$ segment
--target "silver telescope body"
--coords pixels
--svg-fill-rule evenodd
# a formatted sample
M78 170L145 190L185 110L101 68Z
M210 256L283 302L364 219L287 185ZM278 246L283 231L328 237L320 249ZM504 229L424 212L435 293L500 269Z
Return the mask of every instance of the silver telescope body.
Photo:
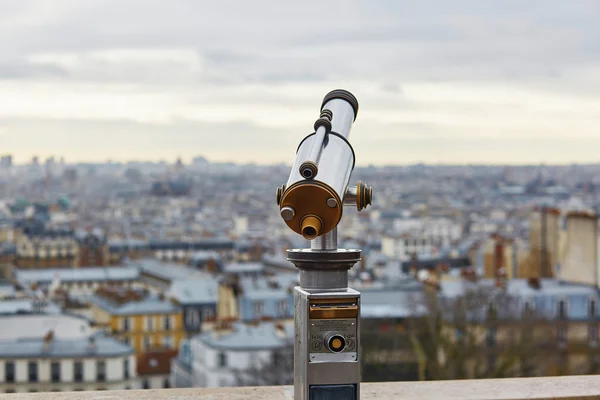
M337 226L341 219L344 205L355 205L359 211L371 203L372 189L359 181L356 186L349 186L350 177L354 167L355 155L349 140L350 132L358 112L358 102L352 94L344 90L334 90L326 95L322 103L320 115L314 125L315 131L302 140L297 150L296 157L287 184L277 189L277 203L280 208L280 214L290 228L312 242L310 249L288 249L288 258L300 271L300 285L294 288L295 339L294 344L294 399L299 400L360 400L360 293L348 287L348 270L361 259L361 251L357 249L337 249Z
M297 149L296 158L286 184L278 189L277 198L281 215L291 229L310 240L331 232L338 224L341 219L344 204L356 204L359 211L371 203L372 189L359 182L356 187L349 187L349 180L355 164L355 155L349 140L351 129L357 115L359 106L357 100L350 92L343 90L334 90L326 95L322 102L321 113L314 126L315 132L305 137Z

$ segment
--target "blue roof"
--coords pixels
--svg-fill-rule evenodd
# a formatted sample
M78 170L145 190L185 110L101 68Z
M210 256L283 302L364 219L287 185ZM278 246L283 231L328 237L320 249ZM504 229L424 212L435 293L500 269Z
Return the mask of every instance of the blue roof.
M145 248L149 247L149 242L145 240L133 239L109 239L108 244L109 250L115 251L116 250L125 250L129 248Z
M555 318L558 314L558 303L564 300L566 308L565 318L569 320L586 320L590 318L588 306L590 300L595 300L600 306L600 292L596 286L565 282L554 279L541 279L539 288L531 287L527 279L515 279L506 281L504 290L496 287L493 279L483 279L476 282L471 282L463 280L453 281L440 281L441 290L439 294L441 298L451 300L462 296L470 290L483 289L492 295L491 300L495 294L504 293L516 302L516 309L510 310L499 310L500 313L505 312L509 318L511 312L520 313L526 302L532 303L537 315L549 318Z
M226 273L258 273L264 271L265 265L259 262L248 262L246 263L231 263L224 265L223 270Z
M10 315L24 313L29 313L40 312L48 314L55 314L60 312L60 308L53 302L45 300L38 304L42 307L35 307L35 302L38 300L28 299L16 299L12 300L4 300L0 301L0 315Z
M279 325L283 327L282 332L277 329L278 324L270 322L264 322L255 326L245 325L238 323L234 324L231 332L226 333L212 332L208 332L198 335L197 338L206 345L212 348L223 350L227 350L240 351L244 350L249 351L256 351L288 347L291 345L294 335L294 324L289 322Z
M274 266L278 268L287 269L291 271L297 271L296 267L292 262L288 261L286 256L280 253L275 255L271 254L267 254L263 255L262 260L263 264L267 266Z
M110 301L108 299L95 295L90 297L89 301L94 305L106 311L112 315L118 315L122 316L127 315L163 314L171 314L179 312L180 310L179 306L168 300L162 300L157 297L151 296L139 301L131 301L126 303L120 304Z
M182 305L195 304L216 304L218 297L218 282L213 276L207 276L204 278L195 278L191 279L177 280L172 283L167 296L174 298Z
M365 318L404 318L417 315L421 315L426 311L422 303L423 299L423 293L422 286L412 285L405 288L386 288L373 290L371 289L361 289L361 316Z
M162 239L152 240L149 243L150 248L154 250L232 250L234 247L234 243L231 239L224 237L218 237L214 238L197 239L183 240L166 240Z
M239 284L242 291L241 297L254 301L271 299L276 300L284 300L291 296L289 289L294 287L297 283L298 278L297 274L281 274L267 278L252 278L248 277L239 279Z
M110 267L106 268L102 267L87 267L85 268L71 269L67 268L57 269L19 269L15 270L15 276L18 281L26 284L32 282L36 282L41 284L50 283L56 278L63 282L78 282L95 281L99 282L108 281L131 281L139 279L139 272L137 268L117 267Z
M193 277L203 277L205 274L192 267L174 263L170 263L151 258L146 258L137 260L131 262L130 265L139 267L142 273L150 275L167 281L182 280L189 279Z
M217 261L221 258L219 254L217 252L213 251L196 251L189 257L189 261L193 263L200 262L204 262L213 259Z
M134 353L133 348L120 342L113 338L99 335L94 336L94 345L90 347L90 340L87 338L65 339L55 339L46 347L43 337L37 338L16 339L10 340L0 340L0 358L62 358L85 357L113 357L130 355Z

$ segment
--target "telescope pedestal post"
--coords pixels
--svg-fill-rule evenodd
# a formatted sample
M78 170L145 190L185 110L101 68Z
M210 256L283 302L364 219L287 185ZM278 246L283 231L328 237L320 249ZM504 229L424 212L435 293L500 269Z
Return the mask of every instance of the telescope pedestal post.
M360 258L360 250L335 249L336 241L331 237L324 237L318 241L314 240L311 249L296 249L288 251L288 258L300 271L300 285L294 289L295 321L294 364L294 400L359 400L360 393L360 293L348 287L348 271ZM314 248L333 247L325 249Z

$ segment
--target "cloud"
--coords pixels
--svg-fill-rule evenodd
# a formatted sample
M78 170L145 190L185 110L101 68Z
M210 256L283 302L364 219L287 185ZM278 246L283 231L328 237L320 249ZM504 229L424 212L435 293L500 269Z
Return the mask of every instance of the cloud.
M370 133L353 137L366 153L359 158L368 162L416 157L431 162L442 159L459 162L478 159L487 152L480 150L492 142L497 149L522 147L497 157L508 162L527 161L528 153L520 148L545 140L544 145L532 147L532 158L543 148L550 161L566 160L561 151L576 154L587 140L594 140L600 102L600 27L596 18L600 9L596 2L583 0L567 2L557 0L527 1L425 0L417 2L378 1L349 3L342 1L285 3L262 0L231 3L219 1L100 0L47 2L31 0L16 2L0 0L0 121L28 139L3 140L2 146L22 158L33 152L64 149L67 159L84 155L96 158L94 151L110 152L111 146L124 157L133 154L157 156L161 150L170 155L199 145L192 131L215 130L221 134L203 138L207 152L234 159L245 156L233 150L229 135L267 161L288 160L280 157L311 129L324 93L339 86L355 92L362 106L355 130ZM62 138L58 148L45 138L54 136ZM135 145L149 138L159 147ZM71 134L77 150L66 143Z

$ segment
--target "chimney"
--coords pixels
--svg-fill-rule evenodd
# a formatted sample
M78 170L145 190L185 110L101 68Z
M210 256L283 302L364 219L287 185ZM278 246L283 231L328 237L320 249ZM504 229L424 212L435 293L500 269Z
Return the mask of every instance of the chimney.
M600 277L598 273L597 226L596 214L585 212L572 212L567 215L567 227L566 242L564 256L560 270L560 279L569 282L580 283L597 286L600 284Z
M537 277L530 277L528 280L528 284L531 288L536 289L536 290L541 288L541 283L539 278Z
M44 341L43 347L45 352L49 351L51 347L54 338L54 334L53 330L49 330L45 335L43 339Z
M88 339L88 344L87 346L88 352L95 352L96 348L95 338L94 336L90 336Z

